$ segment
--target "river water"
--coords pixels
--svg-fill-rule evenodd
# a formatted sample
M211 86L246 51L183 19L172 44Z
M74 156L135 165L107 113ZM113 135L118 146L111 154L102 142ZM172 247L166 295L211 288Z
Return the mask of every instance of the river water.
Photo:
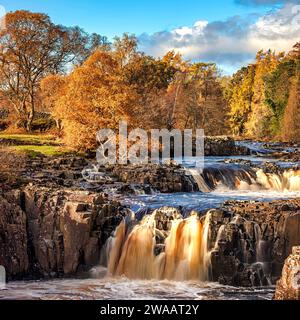
M107 270L103 267L98 267L91 270L87 279L64 279L44 281L16 282L7 283L5 290L0 291L0 299L84 300L124 299L185 300L257 300L272 299L275 287L255 288L235 288L202 281L148 280L129 279L123 276L107 277ZM134 213L142 216L147 212L164 206L181 207L187 216L191 210L203 211L217 207L227 200L250 200L269 201L277 199L286 199L300 197L300 183L299 172L280 177L276 176L264 176L254 177L259 182L259 187L252 181L249 185L247 169L245 178L248 182L240 181L244 175L244 164L231 164L237 159L251 162L258 166L267 161L274 162L288 170L297 163L279 162L271 158L274 150L264 149L260 143L246 143L253 151L253 155L241 157L205 157L205 168L213 168L213 173L218 172L219 179L211 192L203 192L168 194L155 193L148 195L143 194L122 198L123 203L129 205ZM228 168L239 175L239 185L235 188L231 187L232 178L227 180ZM274 149L278 150L278 146L274 145Z
M274 287L257 289L247 288L236 288L223 286L213 283L192 282L166 281L156 281L129 280L125 278L98 278L96 279L86 279L82 280L78 279L28 282L19 282L9 283L6 290L0 292L0 299L19 300L271 300L274 294Z

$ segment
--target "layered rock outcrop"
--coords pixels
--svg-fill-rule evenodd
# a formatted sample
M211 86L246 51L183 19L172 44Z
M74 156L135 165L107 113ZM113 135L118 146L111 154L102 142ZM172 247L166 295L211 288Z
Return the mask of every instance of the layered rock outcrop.
M227 285L242 286L261 286L268 285L275 282L280 276L283 265L286 258L292 250L293 246L300 245L300 200L291 200L287 201L275 201L270 203L248 202L238 202L234 201L225 203L221 210L211 210L210 226L209 249L211 252L211 279Z
M276 291L274 299L277 300L300 300L300 247L293 247L292 254L286 259L281 278L277 283Z
M86 191L87 187L80 172L87 164L87 160L76 157L69 157L54 159L40 157L30 161L23 174L34 183L11 192L0 195L0 264L4 265L10 278L25 277L56 277L62 275L72 275L98 264L100 260L100 250L128 211L117 202L108 198L103 191L107 186L102 182L96 183ZM211 263L211 279L228 285L245 286L261 286L276 282L280 276L285 259L292 252L292 247L300 244L300 200L286 200L269 203L253 202L227 202L218 210L211 211L208 247ZM131 184L138 184L149 191L153 188L158 191L167 193L198 191L198 186L192 176L188 175L183 168L175 165L166 166L151 165L147 166L119 166L100 168L104 172L97 172L111 178L111 185L122 193L126 193ZM157 222L162 238L158 240L159 246L155 249L158 253L163 250L164 236L169 230L170 221L166 220L162 209Z
M235 140L227 136L220 136L218 137L214 136L214 137L207 136L205 137L204 148L205 156L231 156L244 155L248 155L250 154L250 150L246 147L236 145Z
M7 274L12 277L16 277L24 275L28 272L29 264L27 252L27 231L26 224L27 222L25 213L20 209L20 192L16 191L17 192L11 192L4 195L0 195L0 265L5 266Z
M103 194L95 194L83 191L62 190L53 190L45 188L35 188L34 186L25 188L25 210L28 222L28 230L31 260L31 265L34 265L37 271L44 275L73 274L81 269L85 269L98 264L100 257L100 251L102 246L113 231L127 213L126 208L121 207L119 203L108 199L107 195Z
M25 188L23 192L16 192L12 195L0 198L0 233L1 237L0 246L0 264L5 266L9 278L16 278L20 276L35 277L56 277L60 275L70 275L89 268L100 263L100 251L102 246L113 231L127 213L127 209L122 207L119 203L108 199L106 194L94 194L89 192L49 188L31 185Z
M196 183L192 177L188 175L182 167L174 165L167 166L153 165L145 165L139 166L135 165L133 166L129 165L127 166L115 166L112 171L112 175L119 181L126 184L139 184L145 187L147 185L156 190L162 193L189 192L198 191L198 187Z

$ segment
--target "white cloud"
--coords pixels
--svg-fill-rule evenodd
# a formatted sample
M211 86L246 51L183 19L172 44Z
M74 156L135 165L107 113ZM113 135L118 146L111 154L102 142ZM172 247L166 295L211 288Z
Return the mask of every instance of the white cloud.
M161 56L170 50L174 50L183 54L186 59L208 61L215 61L229 72L249 62L254 58L257 51L261 49L265 50L270 49L278 51L287 51L291 49L294 44L300 40L300 6L293 4L286 4L284 7L270 12L263 17L250 16L242 18L237 16L230 18L226 21L217 21L208 23L207 21L198 21L191 27L185 26L169 31L164 31L152 34L144 34L140 36L140 48L146 52L155 56Z
M269 39L280 39L285 37L292 38L299 36L300 26L300 5L296 5L288 4L283 8L278 11L260 18L257 22L252 28L252 31L257 32L259 37L263 37Z

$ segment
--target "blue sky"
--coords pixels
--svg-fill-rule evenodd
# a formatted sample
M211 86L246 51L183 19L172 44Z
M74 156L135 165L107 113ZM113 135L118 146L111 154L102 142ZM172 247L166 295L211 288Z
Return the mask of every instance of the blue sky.
M286 1L272 0L154 0L27 0L0 0L0 5L4 6L7 12L22 9L47 13L55 23L71 26L78 25L89 32L95 32L112 38L116 35L120 35L124 32L134 33L139 37L141 49L152 55L160 56L170 49L175 49L191 60L215 61L228 73L235 71L242 63L248 63L263 42L264 32L273 32L276 28L276 21L284 9L283 20L286 24L300 1L296 0ZM275 34L273 43L269 38L266 45L273 45L276 50L286 49L295 39L289 39L288 44L284 40L284 45L278 45L278 34ZM254 44L255 36L261 39ZM260 21L258 28L255 33L256 24ZM244 50L249 39L248 50ZM222 40L225 47L222 53ZM284 34L279 35L284 38Z
M79 25L89 32L96 32L111 37L127 32L138 34L145 33L152 33L164 30L168 30L185 25L189 25L198 20L206 20L210 21L226 19L227 17L235 15L241 15L253 12L265 13L271 6L263 6L255 8L236 4L234 0L125 0L25 0L0 0L0 3L5 7L7 11L14 11L18 9L24 9L39 12L48 13L54 22L69 26L74 25Z

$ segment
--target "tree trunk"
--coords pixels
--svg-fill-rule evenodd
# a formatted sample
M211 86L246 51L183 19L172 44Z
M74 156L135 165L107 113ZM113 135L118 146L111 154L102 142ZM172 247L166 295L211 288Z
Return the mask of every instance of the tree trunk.
M30 132L32 129L32 123L34 119L35 111L35 106L34 93L32 92L30 96L30 110L28 114L27 119L26 128L27 132Z
M171 114L170 114L167 126L167 129L171 131L174 127L174 121L176 110L178 97L179 95L180 87L181 83L180 82L177 86L175 93L174 101Z
M55 119L57 129L60 131L63 129L62 126L62 120L60 119Z

